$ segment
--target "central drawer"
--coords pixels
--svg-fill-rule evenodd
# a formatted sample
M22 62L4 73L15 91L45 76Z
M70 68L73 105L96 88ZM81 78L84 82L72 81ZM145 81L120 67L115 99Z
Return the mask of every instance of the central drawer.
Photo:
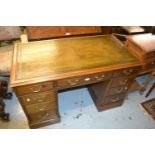
M131 68L127 68L114 71L113 77L115 78L118 77L123 77L132 75L137 74L140 69L140 67L129 67Z
M57 84L57 88L59 89L63 89L72 87L85 85L98 82L108 79L112 77L112 72L106 72L102 73L99 73L93 74L82 76L78 76L76 77L63 79L58 81Z

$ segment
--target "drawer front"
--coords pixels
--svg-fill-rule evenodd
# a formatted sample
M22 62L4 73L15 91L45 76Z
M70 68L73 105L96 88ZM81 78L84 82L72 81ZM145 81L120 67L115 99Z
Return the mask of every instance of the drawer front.
M41 83L25 86L23 86L15 88L16 93L20 96L23 95L34 93L37 93L45 91L52 89L53 89L53 82L43 82L45 83Z
M103 73L100 73L92 74L84 76L80 76L71 78L68 78L61 80L58 81L57 84L58 89L70 88L71 87L80 86L89 84L99 82L112 77L112 72L107 72Z
M56 102L41 102L43 103L34 104L25 106L24 108L27 114L33 114L45 111L49 110L56 109L57 105Z
M50 101L56 101L56 97L57 97L55 92L49 91L48 92L38 93L35 94L34 92L32 95L26 95L19 98L23 106L24 105L34 104Z
M147 70L151 69L155 69L155 61L154 61L147 63L144 67L144 69L149 69Z
M128 86L126 85L124 86L114 87L110 89L106 92L106 96L109 96L122 93L126 93L128 90Z
M113 87L122 86L127 85L132 82L134 78L118 78L120 79L116 79L112 80L110 86Z
M34 122L38 121L42 121L47 120L51 118L56 118L58 116L58 112L57 109L52 109L54 110L50 110L48 111L42 112L35 114L28 115L29 119L29 121Z
M113 103L103 104L99 106L99 111L103 111L106 110L117 107L122 105L124 100L120 100L118 101Z
M128 76L138 73L138 72L140 68L141 67L132 67L134 68L130 68L118 70L114 71L113 77L121 77Z
M119 94L111 96L105 97L104 103L102 104L105 104L117 102L124 99L126 97L126 93L122 93L124 94Z

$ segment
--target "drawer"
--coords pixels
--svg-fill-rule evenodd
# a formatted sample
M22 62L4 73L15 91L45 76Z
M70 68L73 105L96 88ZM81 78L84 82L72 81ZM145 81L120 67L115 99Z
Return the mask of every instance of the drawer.
M56 101L57 96L55 92L49 91L48 92L38 93L34 93L30 95L26 95L19 98L23 106L24 105L35 104L43 102L52 101Z
M106 110L120 106L123 104L124 100L119 100L119 101L111 103L99 105L98 107L98 111L102 111Z
M114 87L111 89L110 89L106 92L106 96L109 96L117 94L124 93L128 91L128 86L126 85L124 86Z
M99 82L112 77L112 72L107 72L103 73L99 73L93 74L82 76L74 77L72 78L68 78L61 80L58 81L57 84L58 89L70 88L71 87L80 86L89 84Z
M41 102L43 103L34 104L25 106L24 108L26 112L26 113L31 114L38 113L44 111L55 109L57 108L57 103L55 102Z
M47 119L56 118L58 116L58 112L57 109L53 109L53 110L46 111L35 114L28 115L29 119L29 121L33 122L40 121L49 120Z
M151 69L155 69L155 61L154 61L147 63L144 67L144 69L149 69L147 70Z
M113 77L121 77L128 76L138 73L138 72L140 68L141 67L134 67L132 68L122 69L114 71Z
M105 104L117 102L124 99L126 97L126 93L122 93L124 94L119 94L111 96L105 97L104 103L101 104Z
M45 82L43 83L39 83L31 85L16 87L15 90L16 92L19 96L33 93L37 93L45 91L52 89L53 89L53 82Z
M113 87L122 86L127 85L131 82L132 82L134 78L121 78L117 79L113 79L111 82L110 86Z

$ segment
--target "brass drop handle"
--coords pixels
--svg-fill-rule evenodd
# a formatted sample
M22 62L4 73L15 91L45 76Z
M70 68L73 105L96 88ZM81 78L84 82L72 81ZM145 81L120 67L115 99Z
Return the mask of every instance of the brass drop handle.
M67 80L68 83L72 86L77 85L79 81L79 79L74 79L76 80Z
M122 72L126 75L130 75L133 71L133 69L129 69L131 70L125 70Z
M126 90L129 88L127 87L123 88Z
M104 77L105 77L103 73L100 78L98 75L95 75L95 78L100 81L101 79L102 81Z
M127 80L124 80L120 81L120 84L123 85L127 83Z
M115 102L119 101L121 99L118 97L116 98L111 100L112 103Z
M45 118L49 116L49 113L44 114L46 115L41 114L37 117L44 119L42 118Z
M121 93L124 89L127 90L129 88L126 87L124 88L119 89L121 90L116 90L117 93Z
M37 89L35 88L30 88L32 92L33 91L35 93L37 93L41 91L41 87L40 85Z
M42 105L37 105L36 108L37 109L40 111L42 111L46 108L45 104L40 104Z
M41 107L43 108L39 108L39 111L42 111L46 108Z
M121 93L123 90L123 88L119 89L121 90L116 90L117 93Z

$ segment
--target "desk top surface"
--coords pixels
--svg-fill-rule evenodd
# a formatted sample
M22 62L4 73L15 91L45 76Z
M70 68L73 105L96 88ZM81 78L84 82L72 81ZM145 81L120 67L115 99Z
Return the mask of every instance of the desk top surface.
M12 86L22 85L24 82L31 83L35 81L44 81L46 78L51 80L63 78L74 74L74 73L79 75L89 73L87 72L92 72L96 69L100 69L105 70L111 69L114 67L124 65L133 64L139 61L131 54L128 51L114 36L110 35L97 35L99 36L79 37L70 38L56 39L43 41L39 41L24 43L19 43L15 44L12 67L11 72L11 79L10 81Z

